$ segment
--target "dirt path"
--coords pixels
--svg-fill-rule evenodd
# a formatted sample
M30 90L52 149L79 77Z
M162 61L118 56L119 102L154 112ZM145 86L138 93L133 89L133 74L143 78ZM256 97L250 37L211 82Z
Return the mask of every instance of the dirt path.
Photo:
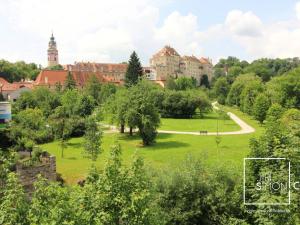
M230 118L241 127L241 130L237 131L225 132L219 132L218 135L236 135L247 134L255 132L255 129L249 125L237 116L234 114L230 112L227 113ZM158 133L175 134L180 134L197 135L201 135L201 136L205 135L216 136L217 134L217 132L209 132L206 134L200 134L200 132L192 132L176 131L162 130L158 130ZM103 125L110 128L112 130L108 131L105 132L109 133L118 132L118 129L115 127L117 126L107 125ZM213 102L212 105L214 109L219 110L220 110L218 106L216 106L217 104L217 102ZM128 130L127 128L126 131Z

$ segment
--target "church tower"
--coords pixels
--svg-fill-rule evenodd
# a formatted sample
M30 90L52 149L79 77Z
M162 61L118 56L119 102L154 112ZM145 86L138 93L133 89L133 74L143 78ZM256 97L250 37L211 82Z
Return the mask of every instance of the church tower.
M48 67L50 67L55 66L59 64L58 61L58 52L55 39L53 35L53 32L49 42L48 47Z

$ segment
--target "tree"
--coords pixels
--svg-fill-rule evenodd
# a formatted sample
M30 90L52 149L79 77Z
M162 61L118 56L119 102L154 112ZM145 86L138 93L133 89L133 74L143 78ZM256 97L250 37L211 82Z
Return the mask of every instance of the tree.
M272 104L268 110L267 114L267 118L268 122L271 121L275 121L279 120L282 116L285 110L284 109L282 106L276 103Z
M250 115L252 115L253 106L254 102L255 99L258 94L264 91L264 87L260 79L255 80L249 81L244 85L244 87L240 95L240 107L241 111L242 111L249 114Z
M63 187L57 183L51 182L50 183L45 179L39 176L37 181L34 185L35 190L32 197L31 202L29 209L27 213L27 219L30 224L56 224L54 225L63 224L75 224L80 219L75 217L76 208L75 207L79 205L72 203L72 193L69 188Z
M93 179L86 183L76 202L81 203L81 213L84 219L81 224L131 224L135 225L142 224L148 225L153 224L151 221L151 204L150 185L149 180L144 169L143 160L136 156L130 168L125 168L122 166L121 149L119 143L115 143L111 148L108 160L103 171L98 176L92 175Z
M100 103L103 104L109 99L109 97L116 93L117 89L116 85L109 83L104 83L106 84L102 84L100 92Z
M241 95L245 87L248 83L257 80L259 83L260 79L260 78L256 76L254 75L256 74L245 74L238 76L232 84L226 100L227 104L232 105L240 106L242 101Z
M85 157L86 157L92 160L92 161L96 161L98 157L98 156L101 152L101 146L102 132L99 128L99 127L95 118L91 116L86 119L86 129L84 137L84 153Z
M203 87L209 88L210 86L208 77L205 73L202 77L201 75L200 84L200 86L205 86Z
M57 65L56 65L46 68L49 70L64 70L63 66L59 64Z
M60 143L61 151L61 156L63 159L64 155L64 149L67 148L67 143L70 138L70 137L72 130L72 126L70 118L69 119L68 114L66 109L64 106L60 106L56 108L54 114L49 117L50 125L50 126L54 133L57 139L59 139Z
M26 220L27 204L25 199L25 195L21 185L19 184L18 179L15 173L9 173L7 179L5 183L5 188L1 187L0 192L0 224L26 224Z
M143 74L143 70L139 59L135 51L131 54L130 58L125 76L125 86L128 87L129 87L138 83L139 79L141 78Z
M290 109L285 112L284 112L282 116L281 121L284 125L290 132L291 133L295 136L299 138L300 138L300 110L296 109Z
M220 77L215 83L213 89L214 93L217 98L218 102L221 104L225 104L225 101L227 96L230 89L230 86L225 77Z
M0 101L4 101L5 100L3 95L0 91Z
M263 122L266 118L267 112L270 106L270 102L268 98L265 94L261 94L257 96L254 102L253 108L253 112L254 118L260 122L262 124Z
M185 90L192 89L196 88L196 80L192 78L186 77L180 77L175 80L176 88L174 89L179 90Z
M75 87L76 89L76 83L71 72L69 71L66 78L64 85L65 89L70 90L74 89Z
M126 117L126 112L127 112L129 108L133 108L130 106L129 99L128 97L129 93L128 89L119 89L114 95L109 98L104 107L104 111L106 111L106 113L110 118L110 122L119 126L120 126L120 133L124 133L125 131Z
M155 89L154 86L147 81L141 81L135 86L129 89L129 102L133 111L135 115L134 122L136 124L131 124L131 126L135 126L139 128L139 133L143 141L143 145L147 146L148 145L152 144L155 140L157 133L156 129L157 129L160 123L160 117L153 98L153 93Z
M167 89L174 90L176 89L176 84L175 80L172 76L168 76L170 77L167 77L165 86Z
M93 74L88 80L84 88L85 91L88 95L92 96L97 104L97 105L100 104L100 97L101 89L101 85L97 77Z

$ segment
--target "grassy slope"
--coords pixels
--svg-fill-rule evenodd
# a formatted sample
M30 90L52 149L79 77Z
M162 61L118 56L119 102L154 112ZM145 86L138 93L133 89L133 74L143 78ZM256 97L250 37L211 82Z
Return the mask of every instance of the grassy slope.
M109 147L115 140L119 140L123 150L123 155L124 163L128 164L131 160L135 150L144 158L147 165L156 168L163 168L167 167L176 168L189 153L197 157L203 157L209 166L213 167L223 165L228 168L232 168L239 171L240 170L242 176L242 168L243 158L248 155L249 151L248 143L250 138L262 134L263 128L257 122L239 111L231 108L225 108L233 112L252 126L257 129L256 133L244 135L226 136L222 136L222 140L218 150L213 136L200 136L186 135L164 134L159 134L156 144L150 147L140 147L140 140L138 136L130 137L126 135L114 134L105 134L103 141L103 152L96 163L98 167L102 168L108 155ZM70 141L69 147L65 152L65 158L61 159L59 144L55 142L43 145L44 149L57 156L57 169L69 183L73 183L85 177L87 173L91 163L88 159L84 159L81 154L83 138L75 138Z
M203 130L201 131L216 132L217 130L217 120L218 114L214 112L209 113L205 115L206 116L202 119L197 118L189 119L182 119L162 118L161 121L161 126L158 128L161 130L188 131L198 131ZM229 119L230 120L219 120L218 123L219 130L220 132L231 131L235 131L240 130L240 127L233 121Z

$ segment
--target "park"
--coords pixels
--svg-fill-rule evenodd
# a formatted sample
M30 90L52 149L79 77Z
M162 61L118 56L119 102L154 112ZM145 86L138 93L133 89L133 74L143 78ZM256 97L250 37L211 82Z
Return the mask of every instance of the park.
M207 165L213 167L217 165L226 167L230 170L237 170L242 172L242 165L243 159L249 152L249 140L260 135L264 128L259 125L258 122L236 109L227 107L226 110L231 110L245 121L255 128L255 132L249 134L231 135L224 135L218 148L215 141L216 135L208 136L206 135L198 136L187 134L177 134L159 133L156 143L152 146L142 147L137 134L131 137L127 134L120 134L107 130L104 133L103 145L105 150L96 162L96 165L102 168L108 156L108 151L109 147L115 141L119 141L123 149L123 158L125 164L129 164L135 152L144 158L147 166L159 169L175 169L187 156L192 155L195 157L203 158ZM42 145L43 149L56 156L57 160L57 170L69 184L75 184L86 177L91 165L91 161L82 156L83 142L83 138L74 138L69 141L68 146L65 151L65 157L61 159L59 143L55 142ZM207 114L203 119L162 119L162 126L158 129L180 131L189 131L206 130L213 132L217 132L217 121L218 113L215 111ZM228 119L218 121L219 125L219 132L234 131L241 129L234 121Z

